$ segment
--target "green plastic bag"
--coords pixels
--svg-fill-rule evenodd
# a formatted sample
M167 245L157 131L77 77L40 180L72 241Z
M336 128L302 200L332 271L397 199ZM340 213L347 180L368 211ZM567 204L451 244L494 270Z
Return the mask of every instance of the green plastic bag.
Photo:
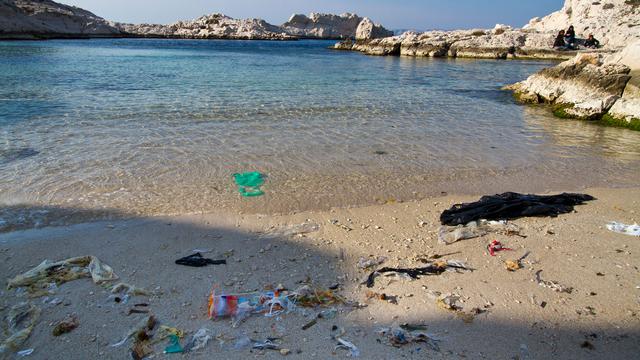
M183 353L184 351L179 342L179 340L178 336L172 334L172 335L169 336L170 341L170 345L165 348L164 353L166 354L179 353Z
M237 173L233 175L239 191L242 196L247 197L261 196L265 193L259 188L264 184L264 175L258 172L247 172L239 174Z

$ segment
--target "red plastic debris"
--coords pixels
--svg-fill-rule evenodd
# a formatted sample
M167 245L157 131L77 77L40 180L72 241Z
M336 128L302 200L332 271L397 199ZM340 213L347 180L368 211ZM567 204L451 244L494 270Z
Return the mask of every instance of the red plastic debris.
M495 256L495 253L501 251L508 250L506 251L510 251L513 249L504 247L503 246L499 241L495 240L490 244L489 244L487 248L491 256Z

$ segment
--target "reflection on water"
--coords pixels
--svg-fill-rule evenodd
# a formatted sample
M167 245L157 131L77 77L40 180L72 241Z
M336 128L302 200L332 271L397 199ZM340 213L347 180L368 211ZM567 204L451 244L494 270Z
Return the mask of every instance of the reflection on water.
M57 206L90 209L108 209L124 214L171 214L224 208L266 212L293 211L334 206L366 204L390 198L407 199L424 197L444 191L481 193L508 190L534 191L603 184L626 185L636 177L640 155L640 133L551 118L547 109L518 106L500 86L520 80L550 64L546 62L376 57L326 50L332 42L316 41L280 42L123 39L82 41L0 42L0 155L0 200L0 223L47 224L55 220ZM240 199L232 186L231 173L254 169L269 174L266 196L248 201ZM49 209L39 216L50 220L25 220L25 213L17 210L23 203Z

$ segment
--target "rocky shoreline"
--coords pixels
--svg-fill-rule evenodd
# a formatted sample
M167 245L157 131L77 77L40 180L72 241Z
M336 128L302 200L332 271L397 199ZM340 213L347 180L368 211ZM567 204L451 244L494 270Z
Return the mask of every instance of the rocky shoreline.
M235 19L220 13L205 15L193 20L176 22L168 25L158 24L129 24L108 21L90 12L73 6L69 6L48 0L39 1L29 0L0 0L0 39L11 40L71 38L159 38L204 39L263 40L332 39L355 38L360 28L369 31L369 36L391 36L393 33L374 23L370 19L347 13L339 15L314 13L308 15L294 14L288 21L281 25L273 25L261 19Z

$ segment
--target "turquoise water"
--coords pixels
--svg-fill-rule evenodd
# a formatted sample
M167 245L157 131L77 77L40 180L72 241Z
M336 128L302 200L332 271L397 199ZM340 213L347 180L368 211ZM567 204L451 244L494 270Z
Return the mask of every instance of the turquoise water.
M372 57L327 49L334 43L325 41L274 42L125 39L98 39L33 42L0 42L0 229L76 220L96 210L108 214L147 215L204 212L225 208L266 212L290 211L425 197L447 191L479 193L504 190L544 190L603 184L627 185L638 172L640 133L551 118L547 108L519 106L499 87L521 80L553 62ZM268 174L265 196L250 201L239 199L231 180L232 173L253 169Z

